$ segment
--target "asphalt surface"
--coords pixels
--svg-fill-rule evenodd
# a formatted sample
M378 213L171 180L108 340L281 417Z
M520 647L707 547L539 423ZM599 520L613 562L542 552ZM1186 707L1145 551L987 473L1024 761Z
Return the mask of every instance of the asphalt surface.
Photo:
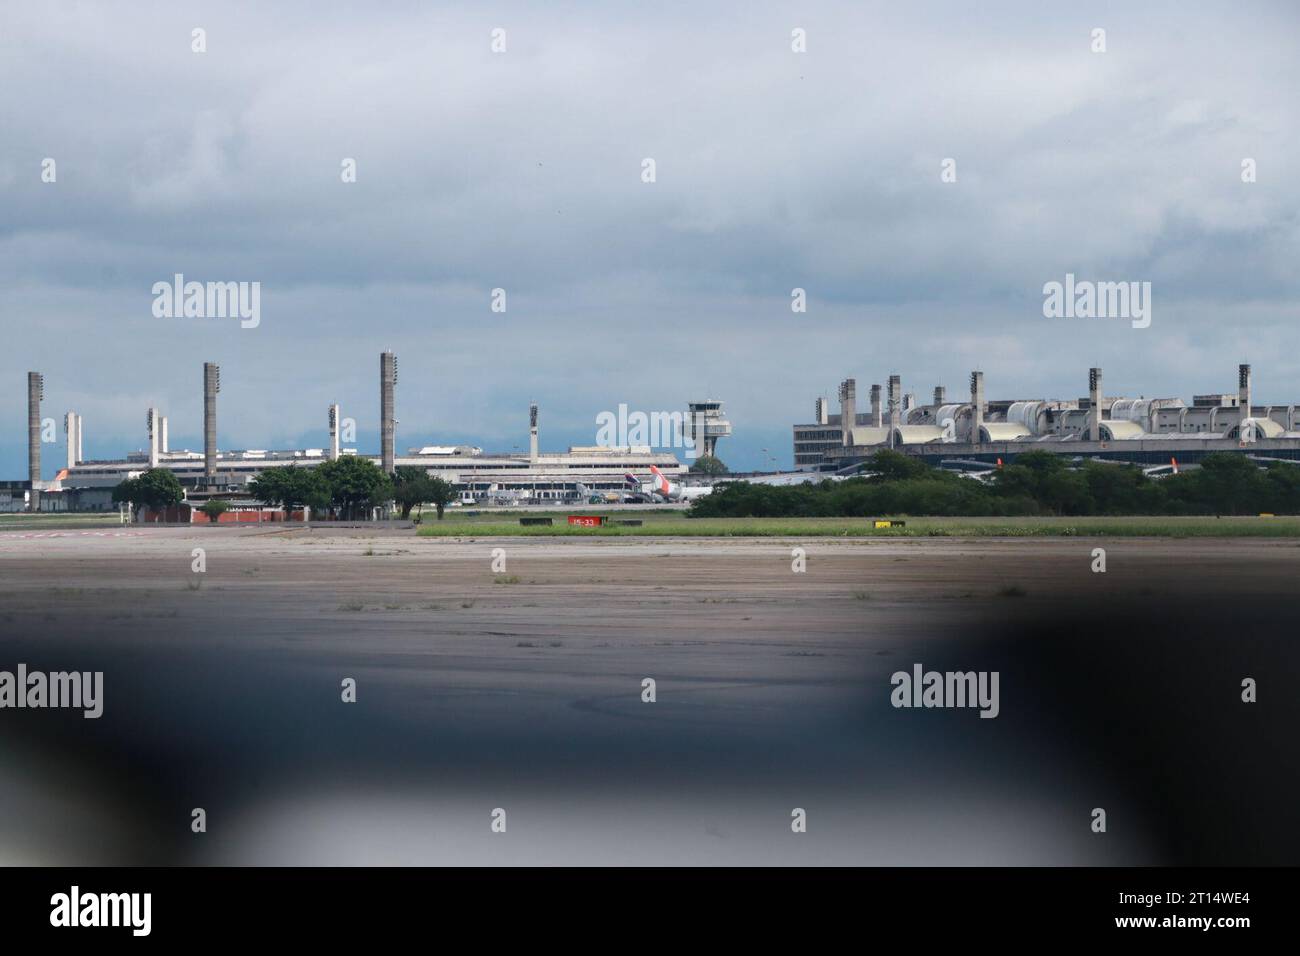
M0 537L0 669L103 671L104 716L89 721L76 711L0 709L0 863L457 864L1250 864L1300 861L1295 692L1300 670L1293 619L1300 548L1291 541L1098 539L437 539L375 529L198 528L14 533ZM984 720L974 708L894 708L891 674L928 669L999 672L999 716ZM1243 678L1258 681L1258 702L1241 702ZM1107 572L1093 573L1093 548L1106 549ZM191 832L193 809L206 811L207 832ZM792 833L793 811L806 811L807 832ZM1106 810L1106 832L1092 832L1096 808ZM493 810L504 810L506 832L492 832ZM341 700L347 678L355 681L356 702ZM642 700L645 679L655 681L655 702Z

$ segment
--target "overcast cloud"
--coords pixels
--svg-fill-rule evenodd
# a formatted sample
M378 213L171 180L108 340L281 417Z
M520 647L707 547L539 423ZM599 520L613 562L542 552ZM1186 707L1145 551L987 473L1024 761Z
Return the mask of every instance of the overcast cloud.
M147 406L169 415L173 447L201 447L201 363L221 363L220 447L321 446L330 400L358 421L360 449L378 451L378 351L399 353L398 448L472 440L494 450L526 445L528 401L541 403L544 449L594 441L595 415L606 408L677 409L693 398L723 398L737 433L718 450L734 468L790 462L790 424L809 420L812 401L851 374L864 387L897 372L923 402L936 383L960 394L970 368L985 369L989 398L1080 396L1090 364L1104 366L1108 392L1146 396L1234 390L1236 362L1253 362L1257 402L1300 401L1300 135L1300 14L1294 4L984 4L742 3L4 4L0 27L0 478L25 478L25 371L45 372L47 416L82 413L87 457L111 457L144 445ZM1114 319L1044 319L1042 285L1070 273L1097 280L1151 281L1154 306L1150 329ZM193 280L262 282L261 326L243 331L235 320L154 318L151 285L178 272ZM791 313L792 288L807 289L808 313ZM508 291L505 315L488 309L494 287ZM490 52L491 29L506 29L507 53ZM46 477L63 461L61 446L46 446ZM357 183L339 181L344 157L357 160ZM957 183L940 182L940 163L956 159ZM807 53L791 52L793 28L807 30ZM1257 161L1258 182L1241 182L1242 159ZM1106 29L1107 52L1090 52L1094 27ZM207 53L191 52L193 28L206 29ZM40 181L45 157L57 160L57 183ZM657 161L657 183L641 182L643 158Z

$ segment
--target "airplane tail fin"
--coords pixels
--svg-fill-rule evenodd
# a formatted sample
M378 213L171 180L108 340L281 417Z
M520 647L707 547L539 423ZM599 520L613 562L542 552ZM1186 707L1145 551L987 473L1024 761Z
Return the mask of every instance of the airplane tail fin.
M656 466L652 465L650 467L652 473L657 480L656 484L659 490L665 495L669 494L670 486L668 481Z

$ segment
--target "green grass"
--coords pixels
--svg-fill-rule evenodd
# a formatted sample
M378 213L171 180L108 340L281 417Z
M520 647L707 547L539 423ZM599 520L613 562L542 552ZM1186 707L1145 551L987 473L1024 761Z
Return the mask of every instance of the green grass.
M106 530L123 526L117 511L105 513L71 514L47 513L30 514L26 513L8 514L0 514L0 532L18 530L41 530L101 529Z
M443 521L430 519L418 528L418 535L445 537L597 537L620 536L758 537L1041 537L1067 536L1146 537L1300 537L1300 517L1082 517L1076 518L1030 517L1003 518L999 517L901 518L907 522L904 528L875 529L870 518L784 518L688 519L681 510L607 511L591 506L574 512L644 520L642 527L573 528L565 523L565 512L546 512L557 521L553 526L519 526L518 516L537 512L482 513L472 516L449 509ZM114 529L121 527L117 513L77 515L37 514L0 515L0 532L25 530Z
M646 522L640 527L577 528L563 523L565 515L558 512L554 526L520 526L517 513L494 513L471 516L456 513L418 528L421 536L455 537L532 536L555 537L659 536L722 537L1051 537L1063 536L1148 537L1300 537L1300 517L1076 517L967 517L903 518L906 527L874 529L872 518L717 518L688 519L681 512L638 512L634 516ZM589 508L582 513L609 513Z

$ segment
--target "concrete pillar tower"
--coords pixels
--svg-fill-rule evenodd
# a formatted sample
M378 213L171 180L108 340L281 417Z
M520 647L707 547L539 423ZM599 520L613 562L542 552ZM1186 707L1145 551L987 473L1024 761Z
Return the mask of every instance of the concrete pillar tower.
M159 455L161 431L161 425L160 414L156 408L150 407L147 412L146 420L149 442L149 468L157 468L159 461Z
M216 484L217 447L216 436L216 409L217 395L220 390L220 370L217 364L209 362L203 365L204 446L204 476L206 485Z
M839 399L841 407L841 423L842 445L846 447L853 445L852 431L855 425L856 413L856 380L850 377L842 382L839 389Z
M1253 441L1256 436L1253 429L1247 430L1240 427L1248 419L1252 417L1252 383L1251 366L1247 364L1239 364L1239 391L1238 395L1239 417L1239 427L1238 432L1242 441Z
M1102 402L1103 377L1101 369L1095 367L1090 369L1089 378L1089 400L1090 404L1088 441L1099 442L1101 438Z
M65 414L66 454L66 467L70 469L78 463L78 417L75 412L70 411Z
M888 397L889 423L891 428L902 425L903 401L901 387L901 376L895 374L890 376L888 382Z
M29 501L29 511L39 511L39 496L41 481L41 414L40 409L44 385L43 376L38 372L30 371L28 375L28 448L30 492Z
M328 408L330 445L329 460L338 460L340 453L340 447L341 411L338 403L333 403Z
M530 435L529 452L530 462L535 463L539 460L538 416L538 407L536 403L530 404Z
M395 387L397 380L397 362L395 354L390 351L384 351L380 357L381 387L381 461L383 470L391 475L395 469Z

